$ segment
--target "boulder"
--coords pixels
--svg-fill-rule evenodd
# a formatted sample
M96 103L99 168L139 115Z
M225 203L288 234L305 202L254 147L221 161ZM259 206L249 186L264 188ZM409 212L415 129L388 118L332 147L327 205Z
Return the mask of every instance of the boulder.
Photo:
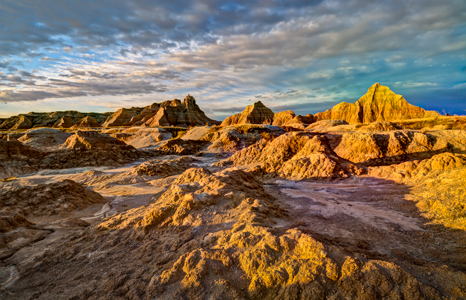
M419 107L410 104L400 95L395 94L387 87L376 83L370 87L367 93L363 96L354 104L343 102L324 112L315 114L316 120L344 120L350 124L361 123L368 123L378 121L390 121L432 117L439 116L438 112L430 111L426 111Z

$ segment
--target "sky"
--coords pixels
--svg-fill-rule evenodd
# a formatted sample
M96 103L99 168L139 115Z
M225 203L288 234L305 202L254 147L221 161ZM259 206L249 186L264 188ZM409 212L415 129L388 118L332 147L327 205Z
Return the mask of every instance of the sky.
M246 106L260 100L275 112L292 109L296 114L314 113L326 110L343 101L354 103L376 82L387 86L412 104L431 110L453 114L466 114L466 0L401 0L385 1L363 0L292 0L238 1L216 0L174 0L166 1L142 0L0 0L0 118L22 113L67 110L106 112L134 106L141 107L175 98L183 99L189 92L208 116L218 120L242 111Z

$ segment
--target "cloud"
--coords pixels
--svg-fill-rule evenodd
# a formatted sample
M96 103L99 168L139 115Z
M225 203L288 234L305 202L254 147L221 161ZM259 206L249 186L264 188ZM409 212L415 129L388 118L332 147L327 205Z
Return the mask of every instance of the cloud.
M48 57L43 57L39 60L42 61L55 61L59 59L55 59Z
M445 91L463 82L464 74L457 62L466 60L465 5L460 1L414 0L407 2L357 0L293 1L267 0L263 1L191 0L156 1L140 0L64 1L59 6L52 0L17 0L0 3L0 66L5 73L0 77L4 102L83 97L115 96L142 97L149 101L160 92L175 97L188 93L197 93L209 104L207 110L220 114L226 113L228 108L239 108L258 100L266 102L270 107L313 112L315 107L321 107L337 101L351 101L360 97L372 83L379 81L407 93L413 90ZM33 74L31 68L39 69Z

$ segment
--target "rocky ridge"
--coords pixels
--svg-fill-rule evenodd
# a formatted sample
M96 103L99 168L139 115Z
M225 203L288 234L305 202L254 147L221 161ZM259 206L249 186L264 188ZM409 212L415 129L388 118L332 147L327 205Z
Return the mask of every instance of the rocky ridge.
M440 116L437 112L431 111L426 111L419 107L409 104L403 97L392 92L388 87L376 83L369 88L368 92L357 101L355 104L343 102L324 112L315 114L316 120L343 120L351 124L358 123L367 123L379 121L390 121L433 117Z
M221 123L208 118L196 103L195 99L188 94L182 102L177 99L166 101L159 104L155 103L147 107L143 108L121 109L109 117L103 124L104 127L113 126L139 126L143 125L151 127L158 126L194 126L213 125Z

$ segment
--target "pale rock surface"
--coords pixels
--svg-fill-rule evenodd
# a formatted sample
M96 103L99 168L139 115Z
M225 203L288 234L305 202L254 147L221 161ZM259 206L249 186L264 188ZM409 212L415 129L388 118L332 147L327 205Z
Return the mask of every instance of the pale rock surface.
M136 127L132 128L126 129L119 134L118 132L110 135L123 141L127 144L132 146L136 148L144 148L158 146L162 141L167 140L173 137L172 133L164 129L160 128L153 128Z
M40 149L45 150L56 147L64 143L71 134L57 129L47 128L41 128L37 129L31 129L25 132L25 134L17 140L24 144L32 147Z

